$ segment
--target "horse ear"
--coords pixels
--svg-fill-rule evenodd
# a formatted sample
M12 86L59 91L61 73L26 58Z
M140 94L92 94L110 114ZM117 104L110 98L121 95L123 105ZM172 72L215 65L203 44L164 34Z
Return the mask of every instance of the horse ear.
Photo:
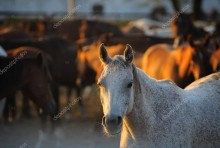
M193 47L194 47L194 43L191 35L190 33L187 37L187 40L190 46Z
M37 56L37 61L39 65L39 66L43 66L43 57L42 53L39 53Z
M126 62L131 63L132 63L132 62L134 58L134 56L132 48L128 43L126 46L126 48L124 52L124 57L126 61Z
M100 47L100 59L102 63L107 64L111 61L111 59L108 54L106 49L103 43L102 43Z

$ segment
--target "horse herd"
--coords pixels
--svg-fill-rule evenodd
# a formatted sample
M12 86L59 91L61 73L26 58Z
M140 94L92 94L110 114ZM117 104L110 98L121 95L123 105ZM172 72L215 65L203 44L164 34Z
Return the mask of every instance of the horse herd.
M24 23L10 27L1 27L0 32L0 44L8 56L0 56L0 67L1 71L0 80L0 93L1 99L7 97L5 109L4 110L6 119L16 113L10 108L15 102L14 95L17 90L21 90L25 97L25 100L32 99L35 104L40 108L42 108L44 113L52 115L58 114L60 106L59 99L59 86L66 86L70 90L74 87L77 96L81 96L81 92L85 87L93 85L98 81L100 90L104 116L102 120L105 131L110 134L116 134L122 129L121 147L144 147L146 144L153 147L179 147L184 146L193 147L201 143L207 146L219 144L220 138L220 120L218 116L220 112L219 108L220 98L219 87L220 89L219 73L216 73L220 67L219 28L212 34L207 33L203 29L195 27L194 25L185 14L182 14L172 22L171 27L174 33L174 38L164 38L152 36L147 36L143 34L135 35L123 32L118 26L109 23L98 21L78 20L66 21L55 29L52 29L54 22L49 21L42 22L38 21L28 25ZM175 110L173 114L168 113L181 103L180 109ZM83 99L79 99L78 105L83 108ZM24 101L24 106L29 107L27 101ZM70 102L70 91L68 91L68 101ZM195 82L194 81L202 77L206 77ZM114 56L123 54L125 56ZM167 119L163 120L164 115ZM181 89L187 87L185 90Z

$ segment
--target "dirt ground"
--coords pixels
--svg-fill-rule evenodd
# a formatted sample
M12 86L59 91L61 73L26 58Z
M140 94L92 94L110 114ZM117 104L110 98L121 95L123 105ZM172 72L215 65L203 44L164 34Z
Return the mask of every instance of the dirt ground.
M77 104L73 105L70 112L66 112L60 117L61 121L54 121L56 126L52 126L51 122L48 118L46 123L42 124L40 119L33 107L32 111L33 117L27 119L22 117L19 107L21 107L21 102L18 97L17 102L18 108L16 120L12 123L6 124L3 122L0 123L0 148L114 148L119 147L120 136L108 137L103 133L101 125L101 121L96 119L99 115L99 119L102 112L98 97L97 88L92 88L91 92L93 92L92 95L89 92L89 98L83 100L84 104L84 108L80 110ZM64 88L61 88L61 99L62 109L68 105L66 101L65 90ZM75 101L76 96L74 96L74 91L70 100Z
M90 120L87 120L64 122L52 132L47 130L46 132L42 132L39 119L34 119L30 120L20 120L8 125L1 125L0 132L0 148L18 148L22 147L33 148L114 148L119 147L119 136L113 137L109 137L105 136L102 132L94 128L95 122Z

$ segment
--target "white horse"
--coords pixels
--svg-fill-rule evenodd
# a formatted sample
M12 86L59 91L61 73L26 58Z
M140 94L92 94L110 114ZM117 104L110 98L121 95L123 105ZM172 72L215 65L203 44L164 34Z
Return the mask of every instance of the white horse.
M193 83L184 90L180 88L170 81L168 80L161 80L159 81L149 77L141 70L137 68L132 64L133 58L133 53L132 49L128 44L123 56L118 55L113 58L109 57L103 43L100 47L100 59L104 66L103 71L98 81L98 84L100 88L100 97L103 108L104 115L102 123L104 127L105 132L110 135L118 134L121 130L121 136L120 147L153 147L157 148L161 147L165 148L190 147L220 147L220 73L216 73L203 78Z
M5 107L6 98L1 99L3 100L0 99L0 119L2 116L4 107ZM7 54L3 48L4 47L0 46L0 56L5 56L6 58Z

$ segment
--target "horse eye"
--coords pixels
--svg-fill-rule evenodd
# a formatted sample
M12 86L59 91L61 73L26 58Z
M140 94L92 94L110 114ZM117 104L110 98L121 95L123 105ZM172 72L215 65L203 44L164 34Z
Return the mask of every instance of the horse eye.
M127 88L131 88L133 84L133 82L130 82L127 86Z
M101 86L101 83L99 82L96 84L99 86Z

